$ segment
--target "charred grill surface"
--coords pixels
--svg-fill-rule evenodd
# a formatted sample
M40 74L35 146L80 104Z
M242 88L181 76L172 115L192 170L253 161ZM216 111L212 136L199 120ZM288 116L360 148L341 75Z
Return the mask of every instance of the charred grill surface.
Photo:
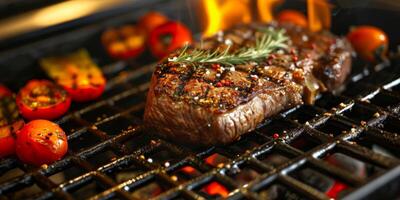
M254 24L238 26L230 30L222 32L195 45L195 48L212 49L225 49L230 45L230 51L254 46L257 38L262 34L259 30L266 29L285 29L289 39L288 44L290 48L278 49L260 61L231 66L214 63L185 64L173 62L167 60L159 64L153 75L147 101L144 118L146 124L156 132L163 136L180 142L207 145L228 143L237 139L243 134L255 129L264 119L281 111L304 103L311 104L318 93L325 90L334 90L342 84L349 73L351 68L351 49L346 40L338 38L327 32L313 33L296 26L271 24L267 25ZM177 52L172 58L181 52Z

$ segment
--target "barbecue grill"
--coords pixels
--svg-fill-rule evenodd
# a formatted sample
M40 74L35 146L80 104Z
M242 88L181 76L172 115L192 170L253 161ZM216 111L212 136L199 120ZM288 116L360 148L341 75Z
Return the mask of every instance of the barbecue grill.
M50 54L59 54L83 47L87 48L94 60L101 66L108 80L105 95L96 102L73 105L72 111L57 121L67 134L69 143L68 153L63 159L50 165L37 168L23 164L14 158L0 159L0 192L2 199L145 199L149 198L172 199L222 198L223 197L207 193L204 188L217 184L229 193L228 199L328 199L325 185L340 185L342 189L337 197L345 199L394 199L400 197L400 114L400 60L395 58L375 65L355 61L346 89L338 94L321 94L314 105L304 105L286 111L265 121L258 129L229 145L204 148L194 148L174 143L149 134L142 124L142 115L150 78L155 65L146 54L136 61L113 61L108 59L99 41L99 35L104 28L133 21L147 10L158 9L176 18L189 19L193 18L173 15L190 15L187 11L188 1L171 2L165 1L149 1L145 3L129 6L134 12L123 9L106 14L102 13L71 28L72 24L65 24L53 30L39 30L7 42L18 47L5 49L0 53L1 79L15 91L28 79L45 76L35 68L38 58ZM331 160L342 160L352 163L353 168L343 165L333 165Z

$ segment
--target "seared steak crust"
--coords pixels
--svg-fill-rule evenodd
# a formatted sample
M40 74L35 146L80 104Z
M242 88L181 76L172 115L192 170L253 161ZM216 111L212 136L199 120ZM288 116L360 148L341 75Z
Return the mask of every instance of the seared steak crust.
M218 64L201 64L191 65L179 64L165 60L158 65L152 77L145 110L144 119L146 125L152 130L162 136L179 142L203 145L223 144L231 142L239 138L243 134L255 129L258 124L268 117L286 109L305 103L313 103L315 97L320 91L336 89L342 84L349 73L351 68L350 46L346 40L338 38L327 32L313 33L299 27L288 24L272 24L266 25L253 24L238 26L227 31L219 33L195 45L195 48L212 49L224 49L231 44L231 51L254 45L256 38L260 36L261 28L284 28L290 39L288 49L281 49L267 56L262 61L233 66L225 66ZM180 53L178 52L169 57L172 58Z

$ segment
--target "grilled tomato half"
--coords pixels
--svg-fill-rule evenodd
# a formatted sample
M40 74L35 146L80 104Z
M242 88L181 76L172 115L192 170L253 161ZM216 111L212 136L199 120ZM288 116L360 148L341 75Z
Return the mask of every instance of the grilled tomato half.
M31 80L22 88L20 90L16 98L17 105L20 111L21 115L25 118L29 120L38 119L49 119L49 120L58 118L67 112L69 108L71 103L71 99L68 93L60 86L54 83L47 80Z
M187 44L189 44L193 41L191 32L186 26L178 22L170 21L168 22L156 27L150 34L148 41L151 53L158 58L162 58L166 56L173 51L182 47Z
M284 10L280 12L277 17L277 21L281 23L292 23L302 27L304 27L306 28L308 24L306 16L302 13L298 11L294 10Z
M50 57L42 59L40 63L42 67L49 77L53 79L56 83L62 86L70 95L73 101L80 102L90 101L95 99L101 96L105 89L106 80L102 72L98 66L94 63L90 57L89 53L85 50L81 50L65 56L57 57Z
M119 59L128 59L137 57L142 54L145 49L146 43L146 31L138 26L130 25L126 25L118 28L112 28L107 30L103 33L101 38L103 46L104 46L108 53L112 58Z
M56 161L61 159L66 153L68 148L68 144L66 135L64 132L57 124L47 120L33 120L25 125L20 131L17 136L16 147L16 152L18 157L22 162L33 165L38 166L45 164L50 164Z
M388 38L384 31L376 27L372 26L359 26L354 28L348 33L347 38L351 43L354 49L360 57L368 61L375 62L373 61L381 60L384 58L388 50Z
M20 116L17 106L15 102L15 98L11 94L11 96L0 97L0 158L15 154L15 141L16 135L19 129L21 129L24 124L24 122Z
M165 23L170 20L167 17L160 13L159 12L151 11L142 16L139 20L139 27L143 28L148 33L149 33L155 28L160 25Z

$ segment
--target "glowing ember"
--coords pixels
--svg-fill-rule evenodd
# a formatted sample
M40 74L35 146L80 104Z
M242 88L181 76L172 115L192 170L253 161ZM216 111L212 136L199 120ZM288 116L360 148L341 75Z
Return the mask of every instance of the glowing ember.
M187 167L183 167L181 170L186 173L189 174L191 174L195 172L196 171L193 167L189 166L185 166Z
M219 183L215 181L213 181L204 187L204 191L209 194L212 195L218 195L224 197L222 198L226 198L227 197L229 193L228 189Z
M340 181L335 181L334 185L326 192L325 193L327 196L335 199L339 197L340 192L341 192L347 189L349 187L343 183L339 182Z
M210 164L211 165L215 165L215 160L218 155L219 154L212 154L212 155L208 157L205 159L206 163Z
M230 160L226 157L217 153L215 153L211 155L205 159L205 161L206 163L215 167L221 167Z

